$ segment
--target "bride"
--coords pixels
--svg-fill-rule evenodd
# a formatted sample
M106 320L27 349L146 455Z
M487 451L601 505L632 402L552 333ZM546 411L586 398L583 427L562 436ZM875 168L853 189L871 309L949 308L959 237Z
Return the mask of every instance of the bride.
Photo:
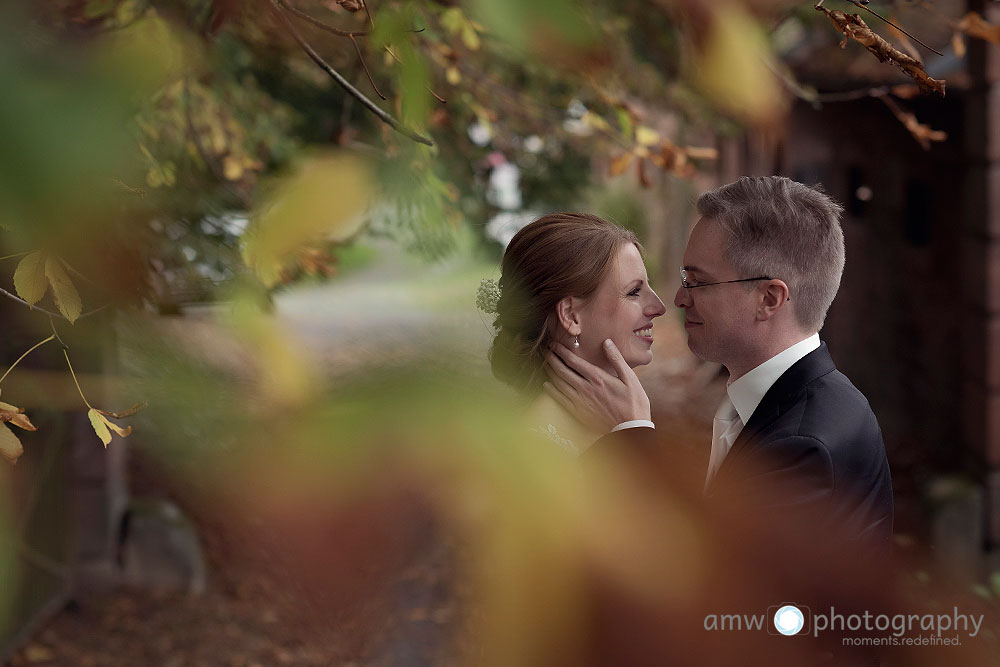
M539 432L571 452L580 453L602 436L578 421L541 389L546 379L545 355L551 344L562 344L590 363L616 375L601 346L607 338L612 340L630 368L647 364L652 360L653 320L665 313L665 306L649 284L640 244L634 233L598 217L579 213L555 213L541 217L517 232L504 252L495 308L495 336L489 356L494 376L520 392L530 403L527 417Z

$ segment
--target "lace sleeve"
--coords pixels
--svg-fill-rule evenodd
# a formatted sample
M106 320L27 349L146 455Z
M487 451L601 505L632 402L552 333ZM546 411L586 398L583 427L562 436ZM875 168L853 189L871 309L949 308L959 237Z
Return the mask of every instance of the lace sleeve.
M571 440L561 436L555 426L551 424L536 428L531 428L531 432L537 433L548 440L554 443L559 447L568 453L574 456L578 456L580 452L578 447Z

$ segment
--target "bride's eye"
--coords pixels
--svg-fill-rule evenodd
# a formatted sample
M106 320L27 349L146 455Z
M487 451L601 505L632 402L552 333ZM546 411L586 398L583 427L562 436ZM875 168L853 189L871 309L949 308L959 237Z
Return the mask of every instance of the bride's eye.
M628 296L633 297L637 297L641 291L641 287L637 287L632 290L632 291L628 292Z

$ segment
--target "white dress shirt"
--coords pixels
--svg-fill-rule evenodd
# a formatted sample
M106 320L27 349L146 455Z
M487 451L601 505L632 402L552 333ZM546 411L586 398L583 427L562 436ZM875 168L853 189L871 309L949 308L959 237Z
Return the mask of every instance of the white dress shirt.
M736 380L727 383L727 395L718 409L713 424L712 447L705 485L706 489L717 472L736 439L769 389L795 363L820 346L819 333L814 333L805 339L789 347L756 367Z

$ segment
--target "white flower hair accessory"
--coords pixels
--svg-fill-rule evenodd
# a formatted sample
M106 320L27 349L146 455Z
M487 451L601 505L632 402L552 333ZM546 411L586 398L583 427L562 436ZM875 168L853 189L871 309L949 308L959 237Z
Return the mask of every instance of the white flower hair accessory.
M498 281L491 279L482 279L478 288L476 304L479 309L485 313L498 314L498 305L500 297L500 291Z

